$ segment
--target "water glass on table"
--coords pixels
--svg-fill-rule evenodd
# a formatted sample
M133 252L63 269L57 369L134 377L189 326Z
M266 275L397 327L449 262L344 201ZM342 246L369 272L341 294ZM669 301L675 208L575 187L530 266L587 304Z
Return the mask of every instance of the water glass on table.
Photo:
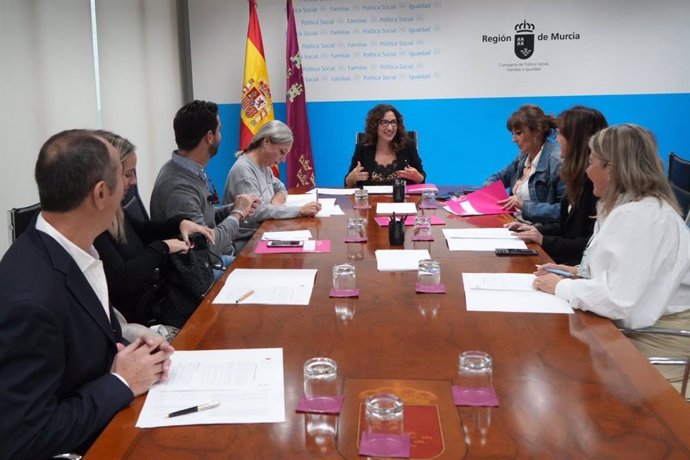
M337 364L335 360L325 357L315 357L306 361L303 366L304 386L304 394L307 400L311 400L315 398L331 397L338 396L340 391L337 375Z
M424 241L433 239L432 232L431 217L427 216L415 216L413 224L413 240L417 240Z
M441 283L441 270L439 261L434 259L423 259L418 262L417 282L419 287L438 287Z
M382 393L369 396L365 401L366 432L370 435L388 435L399 436L404 433L403 402L398 396L388 393Z
M495 394L492 383L493 363L493 359L488 353L480 351L465 351L460 354L458 362L458 384L462 397L479 405L495 398Z
M365 208L369 207L368 190L364 189L356 189L354 195L354 208Z
M346 242L361 242L366 241L367 237L366 229L367 221L365 218L359 217L350 217L347 221L347 236Z
M355 266L349 264L334 265L332 272L333 278L333 289L337 291L356 290L356 275Z
M432 209L437 207L436 200L436 191L432 190L424 190L421 197L420 208L427 209Z

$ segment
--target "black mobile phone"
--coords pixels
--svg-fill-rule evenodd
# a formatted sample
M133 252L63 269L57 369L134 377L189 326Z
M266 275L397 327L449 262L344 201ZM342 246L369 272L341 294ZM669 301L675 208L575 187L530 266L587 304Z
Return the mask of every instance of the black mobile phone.
M304 241L298 240L270 240L266 243L268 247L301 247L304 245Z
M497 248L494 253L498 256L534 256L538 255L538 251L531 249L526 249L504 248Z

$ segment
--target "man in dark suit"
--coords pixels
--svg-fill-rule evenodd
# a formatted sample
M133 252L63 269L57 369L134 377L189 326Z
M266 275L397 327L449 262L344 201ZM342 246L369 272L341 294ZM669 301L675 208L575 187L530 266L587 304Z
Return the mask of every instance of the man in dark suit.
M123 182L120 161L112 146L89 131L75 130L56 134L43 145L37 161L35 172L42 209L34 228L28 229L11 247L0 262L0 415L0 458L44 458L67 452L84 452L114 415L157 382L167 377L173 348L159 336L147 334L125 346L122 342L121 331L109 302L102 264L92 244L95 238L110 226L123 194Z

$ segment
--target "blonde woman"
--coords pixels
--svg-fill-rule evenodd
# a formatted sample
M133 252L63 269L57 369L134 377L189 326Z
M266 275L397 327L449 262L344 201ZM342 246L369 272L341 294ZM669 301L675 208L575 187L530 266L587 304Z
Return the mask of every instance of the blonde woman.
M654 138L647 130L635 125L626 124L609 127L594 135L589 142L591 150L587 174L593 184L595 195L599 197L598 214L594 233L578 267L549 264L539 267L534 285L539 290L552 293L570 302L572 307L592 312L618 321L622 326L634 329L655 326L689 329L690 325L690 233L680 214L678 206L665 175ZM634 342L646 355L675 356L679 353L687 354L687 342L671 336L633 336ZM547 268L556 268L570 272L573 278L566 278L549 273ZM671 380L680 378L676 370L661 370Z

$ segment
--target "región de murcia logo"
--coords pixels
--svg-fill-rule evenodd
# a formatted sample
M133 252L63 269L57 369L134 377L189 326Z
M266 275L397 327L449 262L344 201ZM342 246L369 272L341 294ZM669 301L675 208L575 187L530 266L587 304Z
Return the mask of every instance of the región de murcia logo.
M529 23L524 19L523 22L515 25L515 38L514 51L516 56L520 59L528 59L534 52L534 45L535 41L534 36L534 31L535 27L534 24Z

